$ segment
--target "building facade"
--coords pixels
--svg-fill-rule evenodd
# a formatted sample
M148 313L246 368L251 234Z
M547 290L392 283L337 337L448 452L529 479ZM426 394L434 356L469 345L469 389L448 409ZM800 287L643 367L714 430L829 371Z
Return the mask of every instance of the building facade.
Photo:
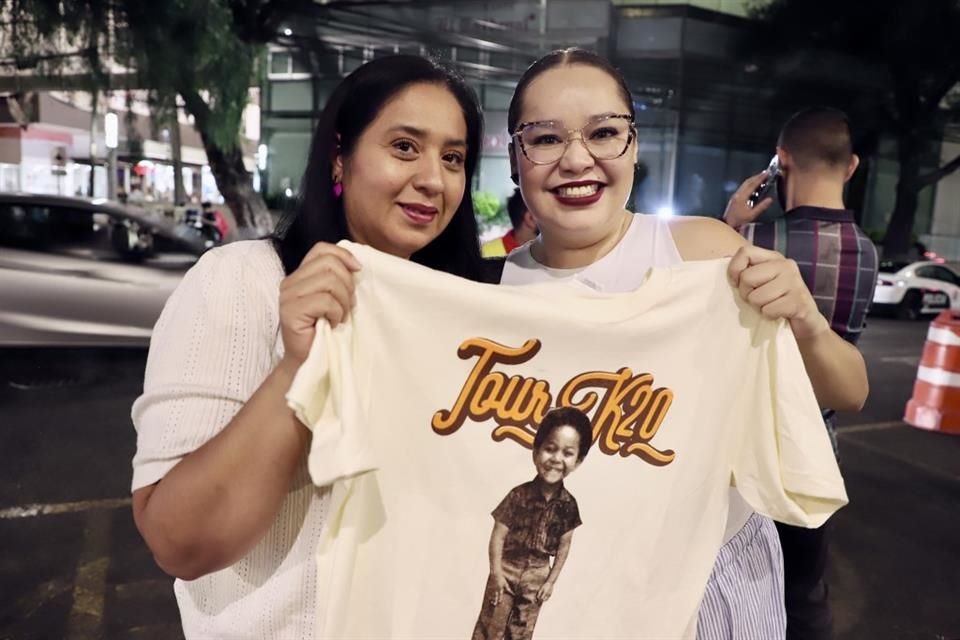
M104 116L108 111L118 114L117 168L117 191L147 201L174 204L174 145L177 138L170 122L161 126L152 121L144 92L121 92L97 96L95 110L93 97L87 92L39 91L19 95L15 100L0 100L0 190L98 197L107 197L108 152L104 129ZM201 201L222 202L199 135L183 111L177 115L182 169L181 179L186 198ZM242 140L246 151L245 163L256 179L255 151L259 136L259 105L255 93L245 114Z
M761 69L740 59L738 48L752 0L695 0L688 2L609 0L578 2L571 0L469 1L398 3L340 12L329 8L310 26L291 29L290 47L272 47L263 90L263 141L268 156L261 183L264 194L295 193L300 182L315 119L332 87L343 75L372 57L398 52L427 53L457 66L478 92L485 112L486 132L480 168L473 189L504 197L512 191L507 153L506 109L518 76L527 65L545 50L578 44L609 57L628 78L638 114L639 150L644 176L635 187L633 206L637 211L720 216L728 198L743 179L763 169L773 156L778 129L791 112L809 104L789 104L775 90L781 69ZM960 259L960 229L953 192L960 188L960 177L956 174L921 192L915 232L929 244ZM892 141L881 140L853 199L860 209L863 227L880 236L893 207L897 167ZM858 89L850 74L831 75L829 65L822 65L817 80L830 95ZM958 143L934 143L925 164L931 169L940 158L948 159Z

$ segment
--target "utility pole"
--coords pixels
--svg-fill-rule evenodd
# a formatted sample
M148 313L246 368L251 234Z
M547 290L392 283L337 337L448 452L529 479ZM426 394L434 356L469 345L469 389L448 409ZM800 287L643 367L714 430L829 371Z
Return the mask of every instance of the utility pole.
M87 196L91 198L95 197L95 174L97 151L96 141L97 131L98 103L99 95L97 90L91 91L92 101L89 150L90 162L90 170Z
M116 113L112 112L107 112L104 118L104 125L105 145L108 149L107 186L107 198L110 200L116 200L117 190L117 153L119 126L118 117Z
M180 206L186 203L186 197L183 180L182 146L181 142L180 127L178 114L179 108L176 103L176 96L173 99L173 114L169 124L170 134L171 156L173 166L174 178L174 206Z

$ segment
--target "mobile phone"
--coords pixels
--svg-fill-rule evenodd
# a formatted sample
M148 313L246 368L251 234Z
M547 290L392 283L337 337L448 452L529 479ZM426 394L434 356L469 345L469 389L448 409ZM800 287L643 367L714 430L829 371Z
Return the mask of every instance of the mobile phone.
M770 162L766 171L767 176L754 192L750 194L747 199L747 206L752 209L769 194L776 184L776 180L780 173L778 156L774 155Z

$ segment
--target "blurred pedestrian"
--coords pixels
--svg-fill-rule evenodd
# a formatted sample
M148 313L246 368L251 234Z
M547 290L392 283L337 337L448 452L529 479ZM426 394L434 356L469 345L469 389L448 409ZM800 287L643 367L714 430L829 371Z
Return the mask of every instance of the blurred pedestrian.
M204 220L216 227L222 239L227 237L229 230L229 224L226 217L220 209L213 206L213 202L205 201L201 204Z
M780 175L776 179L777 191L786 214L773 222L761 223L754 222L773 202L773 197L766 197L750 207L747 199L771 176L765 171L745 180L728 202L724 218L756 246L778 251L797 263L805 284L815 295L818 310L836 334L853 345L861 334L877 278L877 252L871 240L855 223L853 211L845 208L843 199L844 185L857 169L859 158L852 151L852 139L849 121L844 113L836 109L817 107L801 111L789 119L781 130L776 150ZM784 558L788 640L827 640L833 638L832 619L827 579L829 523L818 529L804 529L777 522ZM824 408L823 415L836 452L836 440L832 409Z
M463 196L474 175L482 138L482 120L475 95L460 77L424 58L388 55L359 67L334 90L318 120L297 212L282 225L275 239L237 242L208 251L187 274L166 305L153 333L143 392L132 408L138 436L133 466L133 508L136 524L161 568L177 579L174 587L186 638L313 638L318 617L318 591L330 586L318 583L315 554L327 516L328 492L311 483L305 460L312 435L287 406L285 393L312 345L317 321L342 322L353 302L353 274L361 267L349 253L333 244L344 238L459 276L478 280L482 266L471 198Z
M507 208L512 227L504 236L488 241L482 245L481 251L484 258L504 257L517 247L535 238L538 232L536 223L526 206L519 188L516 188L507 201Z

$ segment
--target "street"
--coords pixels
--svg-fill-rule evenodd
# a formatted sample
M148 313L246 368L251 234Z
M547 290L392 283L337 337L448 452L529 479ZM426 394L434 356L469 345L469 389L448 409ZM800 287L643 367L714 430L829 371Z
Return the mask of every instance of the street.
M839 434L841 465L851 503L833 517L832 590L838 639L953 640L960 638L960 500L960 437L922 431L899 422L909 398L928 324L870 318L860 346L868 364L872 393L861 414L841 416Z
M132 522L129 504L130 461L136 444L128 410L140 389L145 353L133 350L118 352L11 352L0 359L0 457L0 640L45 639L92 640L102 638L166 639L182 637L170 579L155 567ZM871 318L861 344L871 375L871 397L861 414L839 416L841 464L851 502L831 520L833 531L831 590L838 640L960 640L960 437L922 431L899 422L911 390L928 323Z

